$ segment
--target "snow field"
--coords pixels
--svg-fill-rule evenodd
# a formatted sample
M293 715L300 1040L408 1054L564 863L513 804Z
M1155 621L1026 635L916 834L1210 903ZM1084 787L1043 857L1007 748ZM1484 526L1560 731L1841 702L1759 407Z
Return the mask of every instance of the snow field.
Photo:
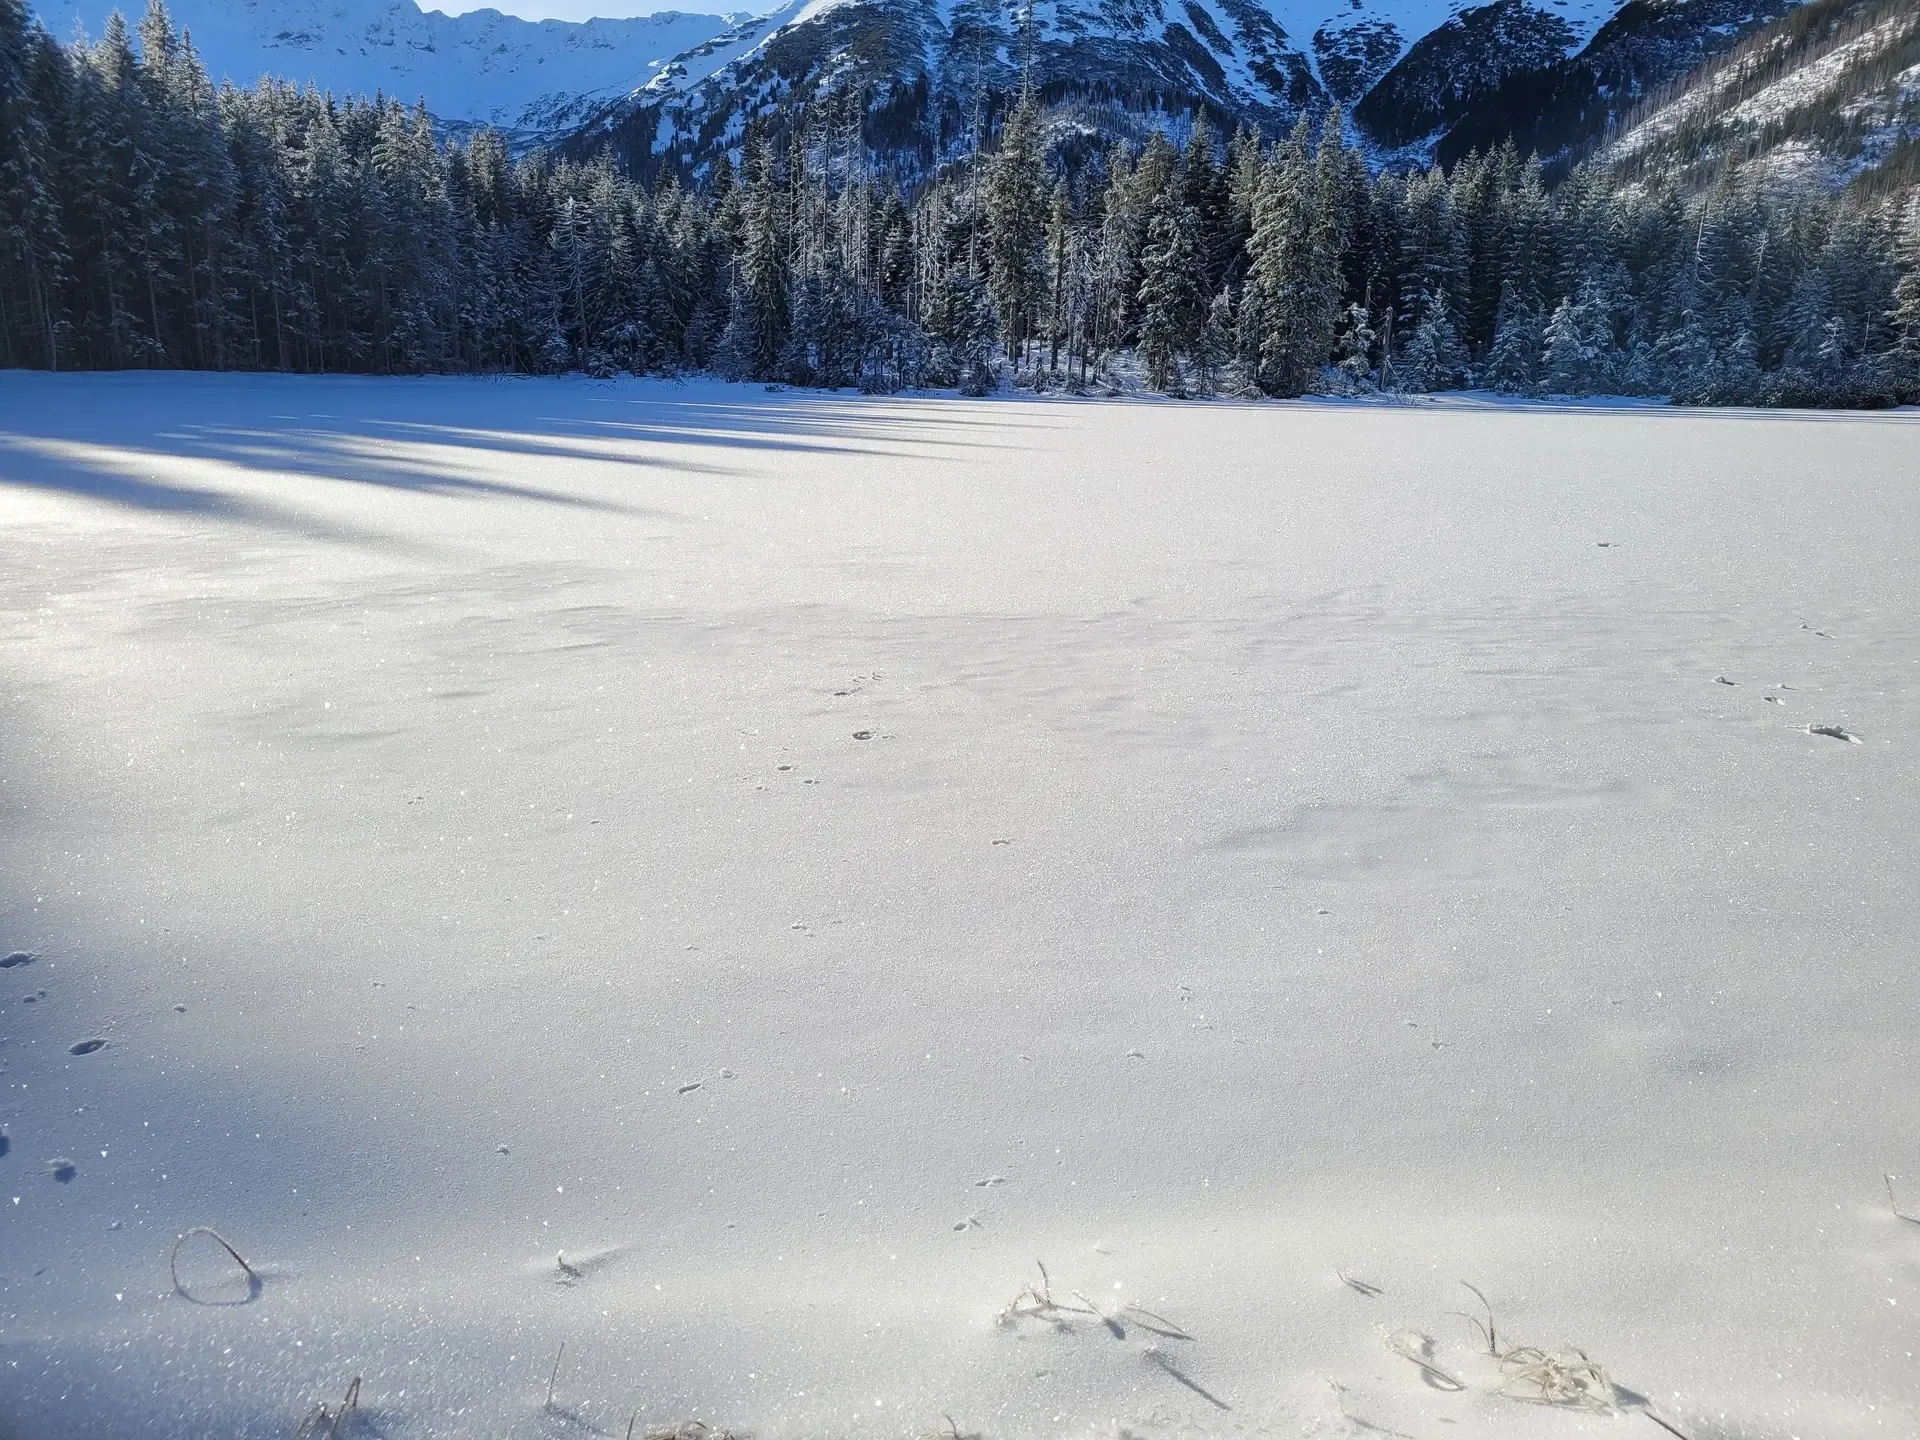
M1651 1436L1650 1411L1692 1437L1908 1436L1920 1422L1920 1234L1887 1201L1920 1214L1914 999L1916 418L1587 408L873 400L711 384L0 374L0 915L0 984L0 1434L281 1437L360 1376L363 1433L399 1437L612 1434L694 1418L771 1437L972 1435ZM1539 1368L1485 1357L1465 1279L1491 1300L1501 1346L1579 1347L1607 1370L1621 1413L1539 1403ZM167 1253L190 1226L212 1226L258 1271L258 1292L206 1236Z

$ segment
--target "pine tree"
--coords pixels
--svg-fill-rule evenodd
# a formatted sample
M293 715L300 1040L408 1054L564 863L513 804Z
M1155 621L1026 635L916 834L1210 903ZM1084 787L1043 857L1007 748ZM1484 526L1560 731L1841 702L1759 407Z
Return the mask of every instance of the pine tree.
M1240 348L1254 386L1270 395L1298 395L1312 387L1330 357L1340 305L1340 257L1336 207L1320 192L1319 173L1306 156L1309 133L1304 115L1289 140L1276 145L1267 163L1255 201L1248 279L1239 314Z
M1920 189L1916 189L1905 206L1899 250L1901 271L1887 318L1893 340L1889 363L1893 387L1902 403L1920 403Z
M1180 358L1196 349L1207 318L1209 302L1203 287L1205 268L1199 215L1192 206L1180 203L1177 195L1166 195L1152 217L1142 261L1140 344L1150 387L1161 390L1176 389L1181 379Z
M1455 331L1445 291L1431 297L1404 353L1402 373L1413 389L1430 392L1456 388L1467 379L1467 354Z
M0 364L60 367L58 296L67 260L53 173L55 151L36 96L36 71L49 64L64 65L64 57L37 25L30 27L23 0L0 0L0 265Z
M1009 363L1017 365L1033 332L1045 289L1043 255L1046 213L1038 106L1030 88L1024 90L1001 135L988 177L986 205L989 291L997 313Z
M787 344L787 290L782 261L784 249L782 198L775 172L772 148L763 134L755 130L748 136L738 245L729 295L728 321L719 346L723 370L735 378L771 379Z
M1372 325L1369 307L1361 301L1347 306L1343 314L1341 332L1336 347L1336 365L1349 391L1359 392L1368 386L1374 367L1374 354L1380 340Z
M1545 320L1537 305L1518 285L1504 287L1497 315L1495 333L1481 377L1482 383L1502 393L1528 395L1536 392L1539 360L1546 343Z

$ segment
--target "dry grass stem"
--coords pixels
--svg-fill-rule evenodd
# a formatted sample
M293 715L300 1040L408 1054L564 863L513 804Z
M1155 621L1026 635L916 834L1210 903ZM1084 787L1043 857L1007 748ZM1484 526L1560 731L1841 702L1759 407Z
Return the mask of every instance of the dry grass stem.
M249 1299L256 1297L264 1283L260 1275L230 1242L210 1227L196 1226L178 1236L169 1251L169 1270L176 1293L191 1299L191 1293L180 1279L177 1268L177 1257L186 1241L194 1237L203 1235L213 1240L227 1253L246 1275L249 1289Z
M553 1408L555 1387L557 1380L557 1373L564 1353L565 1345L564 1340L560 1345L550 1373L549 1382L546 1393L545 1408L550 1412Z
M294 1433L294 1440L338 1440L349 1433L353 1417L357 1411L362 1378L355 1376L351 1381L338 1410L331 1412L326 1402L319 1402L307 1413Z
M1490 1302L1481 1290L1469 1282L1461 1281L1462 1285L1470 1290L1481 1302L1486 1311L1486 1319L1483 1324L1478 1318L1463 1312L1449 1312L1468 1321L1481 1335L1486 1345L1488 1355L1497 1359L1500 1354L1497 1343L1497 1334L1494 1316Z
M1023 1318L1039 1319L1061 1330L1071 1329L1071 1323L1064 1318L1067 1314L1091 1314L1112 1326L1090 1303L1080 1307L1056 1301L1051 1293L1050 1279L1044 1263L1036 1262L1041 1276L1040 1286L1025 1285L996 1316L996 1324L1007 1328Z
M1131 1303L1123 1307L1123 1312L1134 1318L1135 1323L1148 1332L1163 1338L1192 1341L1196 1338L1176 1323L1144 1307Z
M1384 1288L1348 1274L1343 1270L1336 1270L1336 1274L1343 1284L1365 1297L1376 1298L1384 1294Z

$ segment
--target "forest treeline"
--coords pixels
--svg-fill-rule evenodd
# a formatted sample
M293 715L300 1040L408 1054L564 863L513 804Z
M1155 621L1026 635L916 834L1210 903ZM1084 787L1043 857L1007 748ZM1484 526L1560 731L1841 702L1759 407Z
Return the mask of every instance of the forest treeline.
M1773 190L1733 178L1697 195L1577 169L1556 187L1511 148L1442 170L1372 175L1334 122L1276 137L1216 134L1203 120L1062 171L1050 163L1044 116L1029 95L1012 104L993 142L907 193L869 168L858 95L816 104L782 136L750 131L737 168L722 161L697 190L669 177L648 188L599 163L512 156L497 135L442 139L423 108L323 95L272 81L218 88L157 0L134 33L116 14L97 41L56 42L13 0L0 0L0 365L64 369L143 367L321 372L719 373L737 378L885 391L917 386L1105 388L1124 375L1169 393L1264 394L1485 387L1518 394L1665 394L1689 403L1876 405L1920 400L1920 192L1871 198Z

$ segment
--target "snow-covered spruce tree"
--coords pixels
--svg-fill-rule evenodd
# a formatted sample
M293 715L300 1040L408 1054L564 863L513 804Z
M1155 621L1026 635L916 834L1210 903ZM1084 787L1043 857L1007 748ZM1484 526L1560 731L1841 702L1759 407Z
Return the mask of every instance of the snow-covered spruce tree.
M776 174L773 148L764 135L755 129L747 137L739 238L730 289L728 325L718 345L723 371L736 378L771 379L786 347L787 305L786 274L783 262L785 245L784 196Z
M1493 342L1480 375L1481 383L1501 393L1528 395L1536 393L1538 386L1539 361L1546 344L1545 321L1537 305L1518 284L1505 287L1500 303Z
M1895 287L1893 302L1887 317L1892 343L1887 363L1890 374L1891 386L1901 403L1920 403L1920 189L1916 189L1906 203L1901 220L1899 247L1900 276Z
M1589 392L1589 377L1596 358L1586 339L1587 328L1580 306L1570 296L1562 298L1545 327L1540 365L1540 385L1548 394L1583 395Z
M1330 357L1340 308L1340 250L1335 197L1322 195L1308 154L1309 132L1304 115L1289 139L1276 145L1268 160L1254 204L1249 271L1239 316L1240 350L1254 385L1269 395L1299 395L1312 388Z
M948 275L941 286L931 368L940 379L957 386L964 395L984 395L995 386L993 358L997 334L994 309L984 281L956 270Z
M1619 363L1611 329L1608 294L1599 283L1589 282L1578 300L1564 296L1548 321L1543 334L1538 384L1548 394L1585 395L1610 391L1615 383Z
M1232 366L1234 347L1234 314L1230 292L1224 286L1209 302L1205 318L1192 354L1192 389L1199 394L1212 397L1222 389Z
M1045 290L1043 249L1047 219L1045 174L1040 154L1039 109L1031 88L1025 89L1003 129L988 173L986 211L989 291L999 318L1007 361L1017 367L1034 332Z
M1372 325L1370 310L1364 302L1355 302L1345 308L1336 349L1336 366L1348 391L1358 393L1367 389L1372 378L1379 338Z
M1213 295L1223 286L1232 259L1231 208L1228 178L1216 163L1214 133L1203 112L1197 115L1180 159L1174 185L1179 204L1193 210L1203 271L1199 281L1204 294Z
M1142 262L1142 280L1139 295L1141 356L1147 366L1147 383L1154 389L1168 391L1181 388L1181 357L1193 355L1207 319L1209 301L1204 290L1204 259L1198 213L1172 193L1162 197L1150 221Z
M1403 354L1399 370L1407 388L1430 392L1457 388L1468 380L1468 356L1453 327L1447 295L1443 291L1428 300L1423 307L1424 313Z
M0 0L0 365L60 368L60 352L57 295L67 262L55 186L55 150L48 122L61 123L65 117L43 115L35 91L36 71L48 65L64 67L65 57L37 24L30 24L23 0Z

